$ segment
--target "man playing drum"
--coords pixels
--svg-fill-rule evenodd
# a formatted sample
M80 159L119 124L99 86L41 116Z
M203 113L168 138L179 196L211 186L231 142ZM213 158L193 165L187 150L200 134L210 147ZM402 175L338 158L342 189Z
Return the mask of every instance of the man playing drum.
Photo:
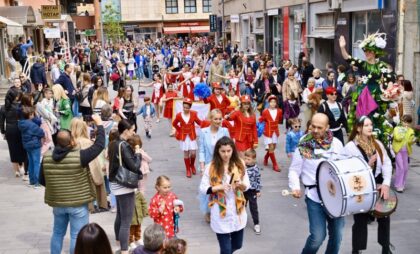
M344 217L334 218L330 218L324 209L319 198L316 187L316 173L318 166L322 161L326 160L322 155L333 154L343 154L343 146L341 141L334 137L332 133L329 129L329 121L328 116L322 113L317 113L312 117L311 128L311 132L303 137L298 144L298 149L295 150L289 170L289 185L295 198L300 198L302 195L300 188L300 177L305 187L305 200L307 207L310 234L302 251L302 254L313 254L317 252L326 236L326 225L328 222L328 234L329 236L328 245L325 253L332 254L338 254L342 238L342 233L345 221Z

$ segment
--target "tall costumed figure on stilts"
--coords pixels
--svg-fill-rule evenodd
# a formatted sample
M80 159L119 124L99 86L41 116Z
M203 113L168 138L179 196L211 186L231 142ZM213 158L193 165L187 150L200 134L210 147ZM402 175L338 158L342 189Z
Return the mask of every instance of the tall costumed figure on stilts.
M365 56L365 60L359 59L350 55L346 49L346 39L341 35L339 39L339 44L343 58L350 64L357 67L360 77L357 83L350 89L351 103L348 118L348 126L352 127L357 119L364 115L368 116L373 120L374 132L379 140L389 149L390 141L390 136L393 130L393 127L399 123L398 102L402 95L403 88L395 83L395 75L392 66L378 59L386 54L385 50L386 44L386 34L377 32L364 37L364 40L359 41L359 46L364 52Z

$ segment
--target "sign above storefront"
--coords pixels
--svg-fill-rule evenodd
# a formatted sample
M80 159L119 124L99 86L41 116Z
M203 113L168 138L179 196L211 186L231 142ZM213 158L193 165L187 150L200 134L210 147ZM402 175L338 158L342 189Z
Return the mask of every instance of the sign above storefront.
M52 5L42 5L41 8L41 15L42 19L60 19L61 17L61 11L60 6Z
M50 39L58 38L62 37L60 35L60 29L58 28L45 28L43 29L45 37L45 38Z
M268 10L267 15L270 16L275 16L279 15L279 10L277 9L271 9L273 10Z
M230 22L233 23L239 23L239 15L230 15Z

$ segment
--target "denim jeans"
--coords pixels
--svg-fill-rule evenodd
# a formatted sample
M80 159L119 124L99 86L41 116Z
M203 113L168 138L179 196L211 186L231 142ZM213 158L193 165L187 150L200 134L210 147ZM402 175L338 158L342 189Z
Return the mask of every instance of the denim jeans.
M79 103L77 99L74 99L72 102L72 109L73 115L74 117L78 117L80 115L79 110Z
M144 77L143 66L141 66L137 68L136 71L136 76L138 80L142 80Z
M39 183L40 164L41 156L41 148L31 150L27 151L28 163L29 179L29 183L32 185L38 185Z
M76 207L53 207L54 220L53 233L51 240L50 247L51 254L61 254L62 250L63 240L66 233L68 225L70 221L70 254L73 254L74 252L77 236L82 227L89 223L89 217L88 204L82 206Z
M310 199L306 197L305 201L307 205L307 209L309 221L309 225L310 235L307 239L304 249L302 250L302 254L312 254L316 253L322 244L326 236L327 225L328 223L328 234L329 236L327 248L325 254L338 254L340 248L342 237L342 232L344 227L345 221L344 217L336 218L330 218L320 203L315 202Z
M224 234L217 234L216 233L219 244L220 250L220 254L231 254L235 252L237 250L241 249L243 243L243 239L244 229L235 232Z

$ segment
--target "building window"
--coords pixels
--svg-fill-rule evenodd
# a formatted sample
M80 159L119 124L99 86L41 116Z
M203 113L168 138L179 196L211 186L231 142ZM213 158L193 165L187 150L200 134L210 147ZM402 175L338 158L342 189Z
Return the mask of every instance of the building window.
M166 12L167 14L171 14L178 13L178 0L165 0L166 8Z
M334 14L330 13L326 14L317 14L317 27L334 27Z
M366 35L377 32L380 28L382 24L381 23L381 14L377 11L372 11L374 12L356 13L354 15L353 21L352 48L352 52L353 56L361 59L365 59L364 53L359 47L359 42L364 39L364 35Z
M187 13L196 13L197 11L196 4L196 0L184 0L184 12Z
M257 18L256 19L256 29L262 29L264 26L264 21L263 17L259 17Z
M203 13L210 13L211 11L212 6L211 4L211 0L203 0Z

